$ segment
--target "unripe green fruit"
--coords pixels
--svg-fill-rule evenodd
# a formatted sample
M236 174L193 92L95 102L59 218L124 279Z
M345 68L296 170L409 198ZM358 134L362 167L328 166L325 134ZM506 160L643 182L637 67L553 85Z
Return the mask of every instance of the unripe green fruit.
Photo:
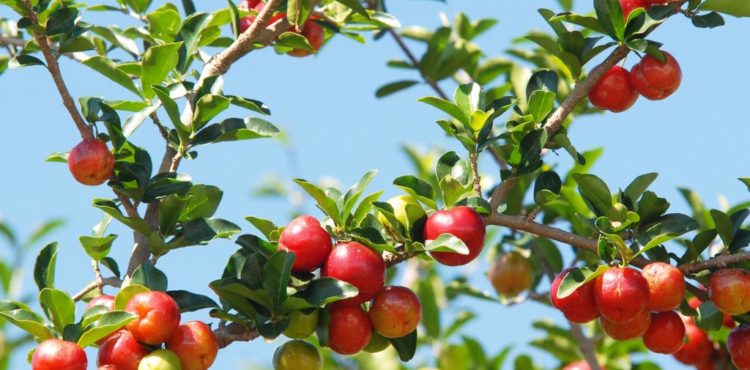
M386 349L390 345L390 341L386 338L376 332L373 332L369 343L364 349L365 352L371 353L375 353L380 352Z
M143 358L138 366L138 370L182 370L182 369L179 357L172 351L164 349L160 349L153 352Z
M293 339L303 339L308 337L314 333L317 327L319 319L319 310L315 309L312 313L306 314L302 311L294 311L290 313L289 318L290 322L288 328L284 331L284 335Z
M323 366L321 357L318 351L312 344L299 340L293 340L283 344L275 351L273 359L273 365L275 370L322 370Z

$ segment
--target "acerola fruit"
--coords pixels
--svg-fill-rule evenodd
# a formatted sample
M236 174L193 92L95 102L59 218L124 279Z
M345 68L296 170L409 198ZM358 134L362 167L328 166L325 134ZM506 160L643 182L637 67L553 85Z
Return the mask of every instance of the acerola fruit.
M77 181L83 184L92 186L101 184L105 182L112 176L115 160L114 156L104 141L97 139L88 139L81 142L73 148L69 154L67 161L69 170Z
M369 309L369 317L376 332L387 338L400 338L410 333L416 329L421 318L421 304L416 294L406 287L394 286L388 286L383 288L377 293L373 299Z
M677 352L684 344L686 330L685 325L679 315L673 311L659 312L653 314L651 320L651 324L647 331L643 336L643 342L649 350L656 353L669 354Z
M626 322L640 315L647 310L648 297L648 284L639 271L628 267L614 267L609 269L599 276L594 281L594 298L599 311L603 317L610 321L619 322Z
M580 324L587 323L599 317L600 314L595 302L594 295L594 281L589 282L579 287L569 295L563 298L558 298L558 293L559 287L566 275L571 269L566 269L556 276L550 288L550 299L553 306L562 312L569 321Z
M620 0L620 4L623 12L623 15L626 20L631 12L637 8L643 8L647 10L650 6L648 0Z
M156 291L149 291L136 294L126 305L125 310L138 316L139 317L127 324L127 328L139 342L152 345L157 345L169 339L175 332L179 326L180 322L181 313L176 301L164 292Z
M681 84L682 74L681 69L675 58L667 52L663 52L666 59L665 64L653 56L647 55L637 64L631 69L630 78L631 83L638 93L648 99L653 100L661 100L666 98L675 92Z
M683 273L677 268L667 263L661 262L655 262L649 264L643 268L642 275L646 280L648 284L648 309L657 312L670 311L676 309L684 298L686 286Z
M359 292L357 296L339 302L344 302L350 304L361 304L371 299L384 285L385 273L385 264L380 255L369 248L357 242L346 242L344 243L339 243L329 255L322 269L322 276L327 277L332 277L341 280L353 285L358 288Z
M741 325L741 326L734 328L729 335L727 341L727 345L733 364L739 369L746 369L750 368L750 325Z
M31 361L32 369L35 370L86 370L88 364L86 355L83 349L76 343L55 339L48 339L39 344L35 351Z
M115 297L110 295L100 295L90 300L87 305L87 310L95 306L102 306L106 307L110 311L114 311Z
M279 238L279 249L288 251L295 254L296 258L292 268L293 272L312 272L321 266L332 250L332 243L331 238L327 231L322 228L318 220L311 216L304 215L296 218L289 223L284 229Z
M174 352L164 349L160 349L150 353L142 359L138 367L138 370L181 370L180 360Z
M303 339L308 337L314 333L317 327L319 320L319 310L316 309L309 313L306 313L302 311L294 311L289 314L289 324L284 333L287 337L294 339Z
M121 370L137 370L142 358L149 354L150 351L140 344L136 340L130 332L126 330L119 330L107 338L99 347L97 364L98 366L111 365L115 365Z
M642 337L647 331L651 323L651 314L647 311L643 311L635 317L625 322L619 322L611 321L603 317L599 318L602 328L607 335L614 339L622 341Z
M498 255L491 265L488 273L488 277L493 286L498 293L508 296L515 296L529 289L533 282L533 272L531 264L524 256L517 252L511 252Z
M599 80L589 93L589 99L595 107L615 112L621 112L626 110L634 104L638 97L638 93L632 85L630 81L630 73L622 67L618 66L614 66Z
M304 24L301 30L301 35L307 39L312 49L312 51L301 49L295 49L289 52L288 55L296 57L306 57L318 51L324 43L325 39L325 32L321 26L311 18Z
M373 331L370 319L366 312L359 305L353 305L341 304L337 302L332 305L329 310L330 318L330 322L328 327L329 335L328 346L337 353L344 355L351 355L359 352L365 348L370 341Z
M183 370L206 370L214 363L219 349L215 335L208 325L200 321L191 321L179 326L175 333L166 341L166 348L174 352L179 358Z
M273 360L274 370L323 370L323 365L322 359L318 351L312 344L299 340L291 340L278 347L274 353Z
M729 269L723 269L713 273L710 280L708 292L711 300L720 311L729 315L739 315L750 311L750 274L740 269L733 268Z
M376 332L373 332L370 341L364 349L365 352L372 353L377 353L382 351L386 349L390 345L390 341L386 338Z
M474 209L464 206L458 206L451 209L438 211L429 216L426 222L424 231L426 240L433 240L438 238L442 234L450 234L461 240L469 248L469 253L466 255L454 252L432 252L431 255L435 260L444 265L453 266L464 265L475 259L483 249L486 229L482 218Z
M694 365L702 363L709 359L713 351L713 346L706 333L699 328L689 319L684 319L683 321L685 325L687 340L681 349L673 354L674 358L683 364Z

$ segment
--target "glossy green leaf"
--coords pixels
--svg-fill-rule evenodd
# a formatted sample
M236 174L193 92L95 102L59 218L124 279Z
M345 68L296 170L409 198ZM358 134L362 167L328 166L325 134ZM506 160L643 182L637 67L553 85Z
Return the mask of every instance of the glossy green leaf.
M321 307L339 300L355 297L358 293L358 289L352 285L334 278L328 277L323 277L313 280L301 291L294 296L305 300L313 307Z
M75 303L69 294L60 290L49 288L43 288L39 294L39 302L45 314L59 332L62 332L65 327L75 321Z
M121 288L119 292L115 295L115 310L124 310L129 301L136 295L140 293L150 291L147 287L141 285L133 284L131 280L131 284Z
M103 56L92 56L81 63L98 72L114 82L125 88L140 97L142 95L131 78L125 73L120 70L115 62Z
M409 88L420 83L420 81L412 80L399 80L383 85L376 90L375 95L378 98L382 98L398 92Z
M400 338L390 339L391 343L396 350L398 354L401 361L407 362L411 360L414 356L416 351L417 343L417 330L415 330L409 334L405 336Z
M609 267L605 265L600 265L594 271L588 267L575 268L567 272L560 285L558 288L557 297L561 299L566 297L573 293L579 287L591 281L609 269Z
M235 118L226 119L220 123L213 124L206 127L199 131L192 140L193 145L197 145L227 141L234 141L276 137L280 131L272 124L259 118L252 117L244 120Z
M146 51L143 57L142 63L141 82L144 97L149 99L154 97L154 91L151 85L161 85L172 70L176 67L178 60L178 51L182 44L181 42L177 42L153 46Z
M470 253L469 249L462 240L451 234L444 233L440 235L436 239L432 240L427 240L424 247L425 250L433 252L454 252L463 255L467 255Z
M45 246L38 254L34 268L34 280L40 291L45 288L53 288L55 280L56 261L58 250L58 245L56 241Z
M4 318L8 322L27 332L39 340L44 340L53 337L52 333L45 323L42 317L32 311L25 305L19 302L3 301L0 304L0 317Z
M114 241L118 237L115 234L111 234L105 237L99 237L83 236L79 237L79 241L88 255L94 260L99 261L108 255L111 247Z
M342 222L340 210L335 201L327 196L323 190L313 184L310 183L303 179L294 179L295 184L296 183L306 191L316 202L319 208L337 224L341 224Z
M133 273L131 279L131 284L140 285L155 291L167 291L167 276L162 271L158 269L150 262L146 261L137 268Z
M166 291L178 304L181 312L191 312L206 309L219 308L218 304L209 297L183 290Z
M83 332L77 342L80 346L85 347L90 346L109 335L120 329L138 317L134 314L122 311L111 311L103 314L95 321L83 328Z
M701 3L700 8L702 10L710 10L738 17L750 17L750 3L746 0L706 0Z

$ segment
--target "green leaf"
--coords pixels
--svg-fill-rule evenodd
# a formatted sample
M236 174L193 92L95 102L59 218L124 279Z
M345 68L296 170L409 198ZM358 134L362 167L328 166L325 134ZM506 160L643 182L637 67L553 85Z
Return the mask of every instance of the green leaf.
M298 26L304 25L308 18L312 10L313 6L312 0L288 0L287 5L287 19L291 25Z
M120 70L115 62L103 56L92 56L81 63L96 71L140 97L141 97L141 93L136 86L130 76Z
M403 190L410 195L433 209L438 208L434 199L436 194L434 188L429 183L411 175L406 175L394 179L393 184Z
M554 108L556 94L549 91L543 91L537 90L532 93L528 101L529 111L536 123L541 123Z
M34 279L40 291L45 288L50 288L54 287L56 263L56 261L58 250L58 245L56 241L45 246L40 252L37 257L34 269Z
M262 102L257 100L251 99L230 95L223 95L231 100L231 104L259 113L266 115L270 115L271 113L270 108Z
M695 319L695 324L700 328L706 331L711 331L718 330L722 327L723 323L723 314L711 301L707 301L702 303L699 307L697 311L698 315Z
M545 204L552 200L556 199L560 192L562 185L562 181L557 173L553 171L546 171L541 173L540 173L535 182L534 191L534 195L535 203L539 205Z
M270 307L274 312L280 308L282 303L287 298L287 286L289 283L292 266L295 259L295 255L282 250L279 250L270 257L263 270L263 286L266 291L271 296L272 307Z
M573 176L578 185L579 191L587 202L598 215L606 215L612 207L612 200L610 191L605 182L596 176L591 174L575 174Z
M656 173L649 173L639 176L630 183L622 194L631 201L629 202L636 202L640 197L644 193L657 177L659 175Z
M358 293L358 289L352 285L334 278L328 277L322 277L311 281L302 291L298 292L295 296L305 300L313 307L321 307L339 300L355 297Z
M188 141L189 129L181 122L180 111L175 101L171 98L169 90L161 86L154 86L153 88L156 95L165 109L173 125L177 131L182 143L186 143Z
M704 14L695 16L690 19L693 25L699 28L713 28L725 25L725 21L723 17L719 13L715 12L711 12Z
M22 249L27 250L34 246L45 237L54 231L60 228L64 225L65 221L62 219L51 219L43 223L34 229L32 233L26 241L22 246Z
M196 311L204 309L208 309L219 308L218 304L209 297L183 290L166 291L178 304L182 313Z
M348 189L345 195L344 200L344 206L342 212L342 214L345 220L350 216L351 211L354 207L364 191L369 184L376 175L378 170L371 170L366 173L358 182Z
M132 229L146 235L151 235L151 230L148 224L142 218L133 218L123 215L118 206L110 199L97 199L99 198L93 200L93 205L97 208L121 222Z
M188 59L198 50L200 40L204 30L206 30L210 23L213 17L211 14L201 13L194 13L187 17L184 21L180 30L179 37L183 43L183 45L180 51L180 60L178 64L180 71L186 72L189 67Z
M45 67L45 63L39 59L30 55L27 55L19 55L11 59L8 63L8 68L13 69L24 67L40 65Z
M595 0L594 5L598 20L606 32L609 35L616 40L623 40L625 28L625 21L619 1L620 0Z
M70 33L74 31L76 26L75 21L79 14L77 8L67 7L61 7L52 13L46 24L46 30L47 36L52 36L65 33Z
M49 288L43 288L39 294L39 301L43 311L50 321L51 321L58 332L63 332L63 329L69 324L75 322L75 303L69 294L60 290Z
M395 93L406 89L420 83L420 81L412 80L401 80L386 84L382 86L376 90L375 95L378 98L382 98Z
M474 112L484 109L485 103L485 95L481 85L474 83L469 84L462 84L455 90L454 97L454 101L465 117L471 117Z
M569 270L558 287L557 297L561 299L566 297L573 293L576 289L593 280L610 268L605 265L600 265L594 270L592 270L586 266Z
M370 17L366 10L363 7L358 0L335 0L338 2L349 8L354 11L354 12L363 16L366 18Z
M604 34L608 33L607 32L597 18L594 17L581 15L569 12L565 12L557 15L554 17L550 18L550 21L555 21L560 20L577 25L581 26L588 29Z
M200 98L196 104L196 106L192 121L192 125L191 127L194 132L198 131L202 127L210 120L228 108L231 104L230 99L220 95L206 94Z
M150 5L152 1L153 0L121 0L123 1L131 8L137 13L143 13L147 10Z
M324 191L318 187L310 183L303 179L294 179L295 184L296 183L306 191L316 202L319 208L327 215L338 225L342 224L341 214L338 206L334 200L328 197Z
M452 117L465 124L469 124L469 118L455 103L435 97L424 97L417 100L439 109Z
M249 252L258 253L267 258L270 258L273 254L277 252L278 248L272 244L254 235L246 234L238 237L236 243Z
M687 215L675 213L676 214L667 214L661 217L656 223L649 227L644 231L637 234L636 239L643 247L639 254L675 238L698 228L698 223Z
M179 218L179 222L185 222L203 218L209 218L214 215L223 197L223 192L219 187L208 185L198 184L193 186L186 195L188 198L187 203Z
M272 233L278 231L279 227L269 220L252 216L248 216L244 218L258 229L262 233L263 233L266 238L271 239Z
M121 274L117 263L113 258L109 257L105 257L100 261L102 265L108 268L116 277L120 278Z
M746 0L707 0L702 2L699 8L702 10L707 10L714 11L738 17L750 17L750 3Z
M734 235L734 226L732 221L729 216L722 212L715 209L710 210L710 214L716 226L717 231L725 246L729 246Z
M114 241L118 236L114 234L111 234L105 237L101 237L81 236L79 239L80 242L87 254L94 260L99 261L108 255L111 247Z
M401 361L407 362L411 360L414 356L416 351L417 343L417 331L416 329L409 334L405 336L400 338L390 339L391 343L396 350L398 354Z
M150 261L146 261L139 266L133 273L131 280L131 284L141 285L151 290L158 291L167 291L167 276L160 270L155 267Z
M467 255L470 253L469 249L462 240L451 234L444 233L440 235L436 239L432 240L427 240L424 247L425 251L438 252L453 252L458 253L463 255Z
M244 120L236 118L227 119L219 123L213 124L206 127L199 131L192 140L193 145L197 145L227 141L249 140L254 139L276 137L280 131L272 124L259 118L252 117Z
M164 81L169 73L176 67L178 60L178 51L182 44L180 41L175 43L170 43L154 46L148 49L143 56L141 76L141 82L144 97L150 99L154 97L154 91L152 85L161 85Z
M10 323L27 332L37 339L42 340L48 339L53 337L52 333L45 323L42 317L30 310L26 305L19 302L7 301L2 301L0 304L0 316Z
M124 310L129 301L136 295L140 293L150 291L147 287L141 285L133 284L132 283L120 289L120 291L116 294L115 299L115 310Z
M122 311L113 311L111 312L107 312L102 315L95 321L84 328L83 327L83 332L77 342L82 347L88 347L118 330L137 318L138 316L134 314Z
M437 301L435 289L435 285L440 284L440 282L434 281L438 278L432 276L428 278L419 279L417 292L422 309L422 317L421 322L425 329L427 335L433 338L438 338L441 331L440 319L441 313Z

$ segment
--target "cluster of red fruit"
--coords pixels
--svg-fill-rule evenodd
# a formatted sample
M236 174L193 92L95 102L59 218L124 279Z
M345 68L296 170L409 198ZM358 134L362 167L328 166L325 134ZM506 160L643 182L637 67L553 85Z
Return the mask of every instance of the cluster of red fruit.
M180 310L175 300L165 293L156 291L138 293L126 304L125 311L137 315L136 319L128 323L125 328L119 330L98 342L99 348L97 365L99 370L206 370L212 365L218 352L218 344L210 327L203 322L195 321L180 324ZM37 348L32 359L32 370L87 370L87 358L82 348L75 343L54 339L48 339L41 343ZM103 306L113 312L116 298L103 295L90 300L88 307Z
M301 49L295 49L289 52L288 55L299 57L304 57L318 51L322 46L325 40L325 34L323 28L315 21L316 17L310 17L299 30L299 33L307 39L313 51ZM262 11L265 6L264 2L260 0L243 0L238 7L241 10L247 11L252 10L258 13ZM239 28L241 34L248 30L255 20L257 16L246 16L240 19ZM269 25L286 18L286 13L276 13L269 22ZM288 31L298 32L291 27Z
M593 280L579 287L568 296L559 297L559 288L569 269L556 276L551 288L551 302L569 321L576 323L586 323L598 318L605 333L617 341L641 338L648 349L656 353L671 354L680 362L702 369L713 369L713 358L717 353L707 334L695 324L694 318L681 316L674 311L684 299L686 286L682 272L674 266L659 261L645 266L642 271L627 267L612 267ZM727 343L730 356L738 369L750 369L750 326L745 325L737 327L731 316L750 312L750 274L740 269L724 269L716 272L711 277L708 293L713 303L724 315L724 327L733 328ZM694 296L687 303L696 310L702 302Z

